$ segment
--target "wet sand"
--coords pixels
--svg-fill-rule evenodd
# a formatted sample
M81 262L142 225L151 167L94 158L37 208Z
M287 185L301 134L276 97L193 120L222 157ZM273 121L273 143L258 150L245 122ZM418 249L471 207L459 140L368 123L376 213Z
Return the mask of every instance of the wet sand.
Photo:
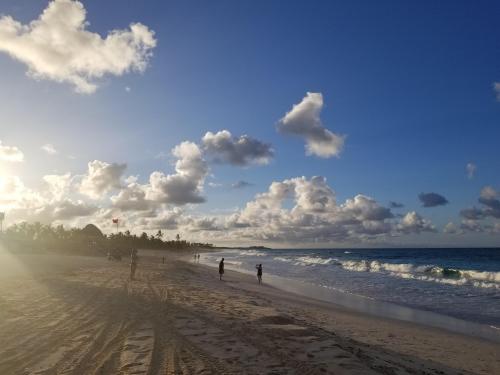
M142 257L135 281L128 281L128 265L97 258L42 256L25 255L16 257L0 253L0 374L377 374L447 374L468 373L491 374L500 373L499 344L438 329L358 313L329 303L317 301L282 291L266 285L258 286L254 277L227 270L223 282L219 281L216 270L169 255L164 265L160 258Z

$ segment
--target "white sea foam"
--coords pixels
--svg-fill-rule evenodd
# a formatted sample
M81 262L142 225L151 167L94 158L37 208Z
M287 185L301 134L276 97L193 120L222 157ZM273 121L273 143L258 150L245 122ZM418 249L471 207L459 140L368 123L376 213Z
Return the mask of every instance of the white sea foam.
M263 252L256 250L241 250L240 252L239 250L239 255L244 256L258 256L256 257L266 256L267 254Z
M336 260L333 258L324 258L313 256L302 256L304 257L300 257L296 258L295 265L313 266L314 265L326 265L330 264Z
M367 272L386 273L391 276L400 278L434 282L451 285L470 285L483 288L493 288L500 289L500 272L491 272L471 270L449 269L442 268L434 265L422 265L418 266L411 264L403 264L383 263L378 261L356 260L348 260L340 262L342 268L350 271L361 272Z
M500 272L489 272L485 271L467 270L462 270L464 271L460 271L463 276L467 278L478 280L488 281L491 282L500 283Z

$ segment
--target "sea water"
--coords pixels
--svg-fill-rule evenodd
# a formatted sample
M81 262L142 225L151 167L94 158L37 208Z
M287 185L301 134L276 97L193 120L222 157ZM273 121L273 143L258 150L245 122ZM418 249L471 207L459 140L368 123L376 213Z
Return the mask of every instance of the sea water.
M221 258L225 258L226 267L246 272L256 272L255 264L263 264L264 282L267 275L274 275L320 288L330 289L375 300L440 314L463 320L487 325L493 328L500 328L500 249L489 249L441 248L435 249L298 249L246 250L231 249L203 254L203 262L216 265Z

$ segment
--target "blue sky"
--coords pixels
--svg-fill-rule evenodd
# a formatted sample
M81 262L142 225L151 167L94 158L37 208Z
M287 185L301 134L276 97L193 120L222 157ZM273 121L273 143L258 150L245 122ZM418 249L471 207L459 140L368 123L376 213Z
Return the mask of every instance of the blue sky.
M236 166L212 163L202 189L206 202L182 207L199 216L242 207L258 193L266 192L272 182L303 176L324 176L340 203L359 194L369 196L385 207L392 200L406 205L393 214L415 211L440 230L450 221L460 225L460 210L477 205L481 190L487 185L500 190L500 160L498 150L500 107L493 85L500 80L500 56L498 18L500 5L492 0L474 4L469 1L365 1L345 2L323 1L304 2L258 1L86 1L82 2L87 12L88 30L103 37L112 29L126 29L131 22L140 22L154 32L157 43L142 73L107 74L95 80L99 87L91 94L76 93L71 84L44 78L36 80L26 75L27 65L7 53L0 53L1 84L0 139L4 145L16 146L25 154L23 163L0 163L4 176L18 175L26 186L38 189L45 174L84 175L89 161L96 160L128 164L124 177L137 174L140 183L146 184L152 171L159 170L167 174L173 172L171 149L186 139L199 144L205 133L226 129L235 137L245 134L273 146L275 157L266 165ZM333 133L346 136L344 146L338 156L326 158L305 154L303 138L279 134L277 124L308 92L321 93L324 101L320 116L323 125ZM394 241L436 244L461 243L464 237L477 244L498 245L498 235L487 232L451 236L425 232L408 241L399 236ZM37 18L49 1L5 0L0 6L0 13L25 24ZM437 192L449 200L447 205L424 209L417 197L420 192ZM48 142L58 150L58 155L45 155L39 148ZM230 189L231 184L242 179L253 185L242 189ZM477 168L472 178L467 178L466 163L473 163ZM490 217L480 221L484 226L496 226L498 219ZM209 182L224 186L209 187Z

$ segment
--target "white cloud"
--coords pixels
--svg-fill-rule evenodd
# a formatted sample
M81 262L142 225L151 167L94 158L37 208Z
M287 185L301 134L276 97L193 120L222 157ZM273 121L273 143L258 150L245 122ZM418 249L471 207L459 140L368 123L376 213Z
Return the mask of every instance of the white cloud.
M485 228L479 221L471 219L465 219L461 221L460 229L463 231L480 233L485 231Z
M200 148L193 142L185 141L173 148L171 154L178 159L175 164L175 173L171 174L166 174L160 171L155 171L151 173L148 183L144 184L138 183L136 177L130 177L126 180L127 186L123 188L115 195L111 197L112 208L124 211L146 211L151 210L160 205L184 205L190 203L202 203L206 199L201 195L205 179L208 173L208 167L206 162L203 158Z
M41 149L42 150L48 154L51 155L56 155L58 152L52 144L46 144L42 146Z
M470 179L472 179L474 176L477 168L475 164L473 163L467 163L466 167L467 177Z
M140 184L133 180L132 179L126 187L120 190L118 194L111 197L112 207L118 209L122 211L143 211L151 209L153 201L146 199L146 187Z
M176 173L168 175L158 171L153 172L150 176L149 186L147 192L147 199L160 203L167 203L177 205L183 205L189 203L201 203L205 201L205 198L201 196L204 182L208 172L207 162L203 159L201 150L195 143L186 141L178 145L172 150L172 154L178 159L175 165Z
M14 207L18 204L27 190L25 186L21 180L18 176L0 176L0 209L5 210Z
M144 230L155 230L160 229L165 230L173 230L178 229L179 225L179 221L182 219L183 211L180 207L175 207L171 209L163 209L148 217L141 217L135 224Z
M436 228L432 224L431 222L423 218L417 213L414 211L407 213L399 224L398 227L399 230L404 233L412 233L431 232L435 232Z
M45 79L72 84L77 92L89 94L95 92L98 86L96 80L107 74L119 76L132 70L141 72L145 70L152 50L157 44L152 30L140 23L130 23L130 29L110 31L104 38L98 34L87 30L89 23L86 19L86 10L81 2L70 0L55 0L50 2L39 18L25 25L15 20L10 16L0 17L0 50L26 65L30 76L37 79Z
M498 194L494 188L490 186L484 186L480 193L480 198L487 200L495 199L496 198Z
M126 164L122 164L114 163L110 164L99 160L95 160L88 163L88 173L84 176L80 186L80 192L94 199L98 199L104 194L113 189L117 189L121 187L121 183L120 180L126 168Z
M215 231L219 231L223 230L223 226L219 222L217 218L213 217L188 217L186 221L183 225L183 230L186 230L190 232L200 232Z
M67 195L70 189L73 179L70 173L67 173L63 175L46 175L42 177L47 186L52 197L57 200L61 200L65 196Z
M16 162L20 162L24 161L24 155L22 151L18 148L14 146L12 146L2 145L2 141L0 141L0 161Z
M338 135L325 128L320 118L320 113L323 107L323 97L321 93L314 93L308 92L301 102L294 105L292 109L278 122L278 129L280 133L298 136L304 138L306 142L306 155L315 155L324 158L328 158L334 156L338 156L341 152L344 146L345 136Z
M226 228L234 238L249 238L253 240L259 240L293 242L340 242L347 241L356 242L397 235L423 232L436 230L431 223L414 212L408 214L401 220L396 219L390 209L382 206L373 199L364 195L357 195L351 199L347 199L343 204L337 205L334 191L328 186L324 177L317 176L310 179L300 177L272 183L267 192L259 194L242 209L226 218Z
M445 226L443 230L444 233L455 234L460 233L460 229L452 222L448 222Z
M500 200L499 198L500 192L497 192L494 188L490 186L486 186L481 190L480 197L478 200L483 206L484 204L483 212L485 216L489 216L500 220Z
M29 219L33 221L38 221L46 223L51 223L57 221L64 221L80 217L87 217L92 215L98 210L97 206L88 203L81 200L74 201L69 199L62 199L62 200L51 202L40 207L32 211L28 216Z
M26 187L19 177L15 176L8 176L0 179L0 209L8 211L7 219L11 222L22 220L33 221L39 221L45 223L50 223L60 221L66 221L78 217L89 216L95 213L99 209L94 205L90 204L81 200L72 200L68 196L72 181L70 173L63 175L47 175L42 178L45 183L45 187L39 191L34 191Z
M273 158L274 154L270 144L267 144L246 135L243 135L237 138L232 136L228 130L223 130L216 133L207 132L202 139L203 145L206 153L212 157L215 162L222 163L226 163L239 166L246 166L250 164L267 164Z

